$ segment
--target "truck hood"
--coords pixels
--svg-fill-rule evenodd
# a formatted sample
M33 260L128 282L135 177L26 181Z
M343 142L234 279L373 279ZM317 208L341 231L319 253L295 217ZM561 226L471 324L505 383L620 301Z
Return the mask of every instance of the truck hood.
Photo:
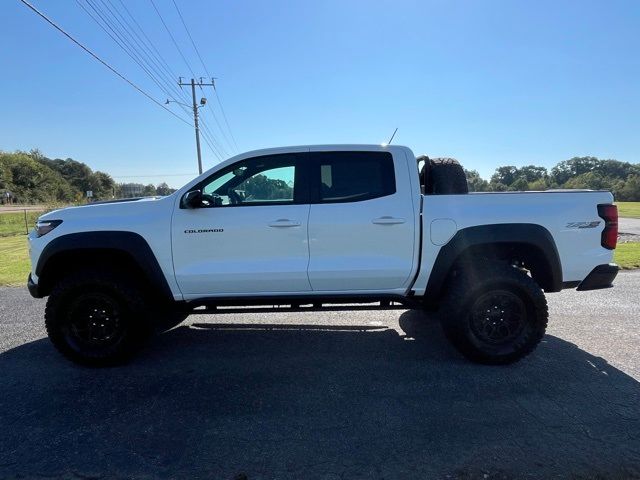
M39 220L62 220L80 218L102 217L106 216L111 217L120 215L125 216L133 214L141 214L157 203L163 203L172 195L165 197L143 197L113 200L109 201L101 201L79 206L73 206L51 211L41 216Z

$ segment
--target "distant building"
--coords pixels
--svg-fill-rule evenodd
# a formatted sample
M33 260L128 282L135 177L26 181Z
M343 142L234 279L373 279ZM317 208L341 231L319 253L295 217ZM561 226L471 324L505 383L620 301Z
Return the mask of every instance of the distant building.
M143 193L145 186L141 184L135 183L124 183L119 185L119 193L121 198L130 198L143 196Z

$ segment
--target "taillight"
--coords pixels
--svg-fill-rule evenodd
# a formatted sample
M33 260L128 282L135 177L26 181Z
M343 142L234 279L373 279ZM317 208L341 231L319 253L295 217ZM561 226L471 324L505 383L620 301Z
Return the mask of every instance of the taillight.
M601 236L601 245L605 248L612 250L616 248L618 233L618 211L616 205L608 204L599 204L597 207L599 216L605 221L605 226Z

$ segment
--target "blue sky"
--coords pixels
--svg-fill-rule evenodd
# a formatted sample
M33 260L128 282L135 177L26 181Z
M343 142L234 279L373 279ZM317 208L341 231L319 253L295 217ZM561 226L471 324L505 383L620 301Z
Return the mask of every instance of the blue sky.
M453 156L488 178L496 166L535 164L548 166L578 154L640 162L640 2L634 1L245 1L177 1L211 74L218 77L218 89L240 151L273 146L315 143L384 143L398 126L395 142L432 156ZM177 187L197 172L193 130L154 105L41 20L17 0L0 2L0 66L0 150L40 148L48 157L71 157L114 175L118 181L166 182ZM32 3L163 103L166 97L72 0ZM148 0L132 0L126 4L177 75L191 76ZM170 0L155 0L195 73L205 75ZM206 145L202 145L205 169L218 162ZM209 110L209 126L225 145ZM212 92L206 110L216 107Z

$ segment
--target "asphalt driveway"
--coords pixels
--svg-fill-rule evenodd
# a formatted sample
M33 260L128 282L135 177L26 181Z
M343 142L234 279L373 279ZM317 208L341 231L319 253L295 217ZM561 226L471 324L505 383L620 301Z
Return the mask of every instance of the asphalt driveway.
M624 218L620 217L619 220L619 233L622 234L640 235L640 219L632 218Z
M469 364L447 345L434 317L417 312L329 312L300 314L283 311L245 315L194 316L179 327L155 339L130 366L107 369L80 368L66 361L51 348L42 328L43 301L31 299L23 289L0 289L0 478L154 478L269 479L582 478L640 478L640 272L622 272L614 289L592 292L567 291L549 296L551 315L549 333L534 355L513 366L487 367Z

